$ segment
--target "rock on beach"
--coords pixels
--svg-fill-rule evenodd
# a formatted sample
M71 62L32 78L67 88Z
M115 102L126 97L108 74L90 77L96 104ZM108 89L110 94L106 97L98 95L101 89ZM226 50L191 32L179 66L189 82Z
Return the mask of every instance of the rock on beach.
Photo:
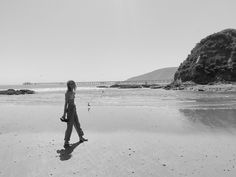
M14 90L16 89L9 89L7 90L1 90L0 93L2 95L16 95L31 94L35 94L35 91L26 89Z

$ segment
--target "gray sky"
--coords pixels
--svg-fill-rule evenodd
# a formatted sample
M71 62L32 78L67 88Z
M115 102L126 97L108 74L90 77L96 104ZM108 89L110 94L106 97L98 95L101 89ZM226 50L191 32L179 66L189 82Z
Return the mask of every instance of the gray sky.
M0 0L0 84L8 84L21 83L27 81L36 82L64 81L71 79L78 81L103 80L124 80L130 77L145 73L162 67L177 66L185 59L197 42L208 35L222 30L226 28L236 28L236 13L235 9L236 5L236 0L116 0L15 0Z

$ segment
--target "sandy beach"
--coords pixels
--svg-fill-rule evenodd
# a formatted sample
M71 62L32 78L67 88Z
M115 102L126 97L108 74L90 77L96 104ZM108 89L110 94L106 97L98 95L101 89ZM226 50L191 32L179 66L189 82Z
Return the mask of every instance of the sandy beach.
M75 143L70 150L65 151L62 147L60 142L62 134L52 133L25 133L23 134L15 134L1 135L1 176L95 176L231 176L235 176L235 167L236 157L235 150L236 144L233 136L228 136L202 135L196 136L190 135L184 136L164 135L162 134L156 135L152 133L145 134L135 133L128 133L94 134L88 133L89 142L82 144ZM73 137L74 142L76 142L77 137Z
M33 95L26 97L5 97L5 102L16 99L23 98L17 104L1 103L0 110L1 114L0 135L0 176L7 177L23 176L36 177L54 176L58 177L73 176L115 176L136 176L140 177L147 176L173 177L178 176L207 177L211 176L220 177L225 176L234 177L236 173L236 150L235 133L236 123L234 119L235 114L234 103L231 99L231 110L228 105L217 109L218 100L205 102L196 98L195 102L185 99L181 102L177 99L161 99L163 104L155 103L157 106L140 106L138 100L146 99L143 95L139 97L127 97L124 105L119 104L124 101L126 97L103 97L97 96L89 109L83 101L88 95L82 92L77 109L82 127L89 141L81 144L74 129L71 140L72 147L66 150L62 147L66 124L59 121L62 110L62 103L51 104L56 100L41 104L37 98L47 99L50 94ZM178 94L182 92L163 91L162 95L169 94ZM229 102L229 97L225 100L221 99L222 103ZM193 109L197 101L199 109ZM146 105L154 104L154 102L146 102ZM216 107L209 110L209 105ZM146 91L140 90L138 92L146 93ZM122 91L124 96L128 91ZM38 100L33 103L28 100ZM63 98L63 94L59 93L60 97ZM114 101L112 105L109 101ZM199 100L204 103L199 104ZM112 92L121 92L117 90Z

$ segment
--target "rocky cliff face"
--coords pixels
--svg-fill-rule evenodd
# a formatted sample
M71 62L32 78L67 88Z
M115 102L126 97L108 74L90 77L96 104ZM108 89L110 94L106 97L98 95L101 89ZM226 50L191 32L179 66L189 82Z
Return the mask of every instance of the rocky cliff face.
M182 82L191 81L200 84L206 84L210 82L225 81L236 81L236 29L227 29L220 32L208 36L200 41L192 50L185 61L181 63L174 77L175 81L181 80Z

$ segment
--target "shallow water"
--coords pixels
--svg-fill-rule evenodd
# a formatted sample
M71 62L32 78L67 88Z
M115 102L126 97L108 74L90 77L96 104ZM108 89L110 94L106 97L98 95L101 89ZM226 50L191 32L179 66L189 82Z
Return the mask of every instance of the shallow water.
M82 127L87 131L101 132L122 131L139 131L163 133L167 133L184 134L206 132L221 132L234 133L236 129L236 93L215 93L180 91L173 91L145 89L107 89L87 88L78 88L76 98L77 109ZM15 131L61 131L65 125L59 122L59 118L63 112L64 96L64 90L43 88L33 95L14 95L10 96L4 95L0 95L0 103L1 121L0 132L4 133Z

